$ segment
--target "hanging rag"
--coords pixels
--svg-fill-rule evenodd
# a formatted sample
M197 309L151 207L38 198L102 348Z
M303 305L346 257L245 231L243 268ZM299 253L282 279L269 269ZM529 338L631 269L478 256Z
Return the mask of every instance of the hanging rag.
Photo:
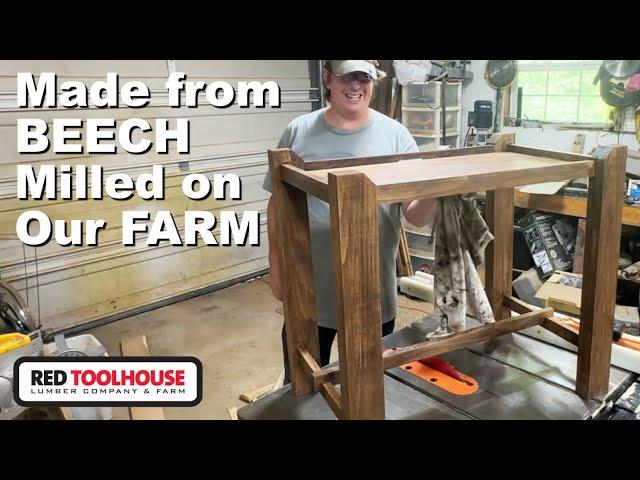
M474 205L470 195L455 195L438 198L437 213L435 223L435 270L434 274L435 302L434 316L442 322L446 320L454 331L464 330L466 315L471 316L483 324L495 322L491 307L476 268L484 262L484 253L487 245L493 238L486 223Z

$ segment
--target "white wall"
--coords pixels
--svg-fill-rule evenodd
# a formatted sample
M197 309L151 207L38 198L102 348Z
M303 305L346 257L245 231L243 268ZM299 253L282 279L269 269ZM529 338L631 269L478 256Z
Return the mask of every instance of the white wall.
M595 147L599 145L621 144L626 145L635 150L640 149L634 134L627 134L615 135L600 131L574 130L558 130L547 126L543 128L503 127L502 132L516 132L516 142L521 145L558 150L570 151L577 133L585 134L585 143L583 153L587 154ZM487 60L473 60L467 67L473 74L473 80L464 84L463 93L462 131L463 139L468 127L467 120L469 111L473 111L473 105L476 100L489 100L493 102L495 110L495 98L496 92L488 83L484 77ZM635 166L628 163L628 170L640 174L640 161L634 161Z

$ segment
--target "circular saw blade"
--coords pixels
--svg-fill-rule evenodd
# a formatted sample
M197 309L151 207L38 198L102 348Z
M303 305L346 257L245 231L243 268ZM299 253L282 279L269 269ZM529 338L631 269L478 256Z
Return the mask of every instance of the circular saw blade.
M640 60L604 60L604 68L612 77L617 78L625 78L630 76L636 73L640 70Z
M56 357L87 357L88 355L82 351L78 350L69 349L55 354Z
M9 333L13 332L28 333L35 330L35 325L30 311L26 303L18 291L6 282L0 280L0 333Z

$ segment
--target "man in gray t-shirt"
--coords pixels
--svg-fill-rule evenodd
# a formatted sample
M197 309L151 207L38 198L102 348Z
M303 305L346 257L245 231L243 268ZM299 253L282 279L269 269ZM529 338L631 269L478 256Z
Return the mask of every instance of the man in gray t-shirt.
M385 74L376 68L378 62L362 60L333 61L328 61L323 71L323 82L330 99L330 107L303 115L293 120L282 135L278 148L290 148L306 161L349 157L374 156L419 151L415 141L403 125L369 107L374 81L382 78ZM329 204L308 194L308 204L315 294L320 343L321 366L328 364L331 346L337 329L334 289ZM395 258L398 251L401 209L409 222L417 226L425 225L435 214L435 199L425 199L402 203L378 205L378 216L381 286L381 311L383 335L392 333L397 307ZM281 300L280 280L273 200L269 200L268 223L272 292ZM286 381L289 381L285 333L283 327L283 344ZM271 177L267 174L263 187L271 192Z

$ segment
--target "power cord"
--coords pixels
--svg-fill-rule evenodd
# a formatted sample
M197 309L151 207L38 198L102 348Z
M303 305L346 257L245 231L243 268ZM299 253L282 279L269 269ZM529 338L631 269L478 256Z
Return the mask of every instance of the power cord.
M463 146L464 147L468 146L467 145L467 138L470 132L473 128L472 126L469 126L464 139Z
M430 312L420 309L406 306L402 305L397 306L402 309L405 309L419 312L429 315L434 312Z

